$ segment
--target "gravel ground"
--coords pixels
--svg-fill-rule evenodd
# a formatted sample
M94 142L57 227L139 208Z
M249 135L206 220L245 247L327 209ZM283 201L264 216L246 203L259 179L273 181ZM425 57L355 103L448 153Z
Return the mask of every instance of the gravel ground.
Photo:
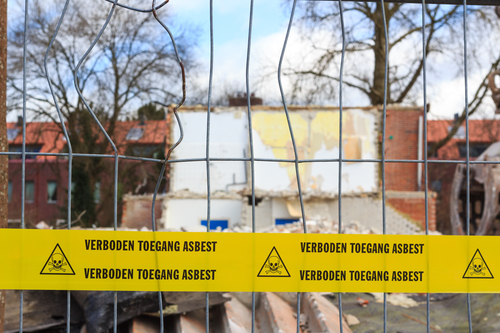
M465 333L469 332L467 308L467 294L431 294L430 313L431 328L430 332L448 332ZM344 314L351 314L358 318L361 323L350 327L354 333L368 333L383 332L383 303L377 303L372 295L361 293L347 293L342 295ZM387 333L399 333L426 332L426 295L411 295L420 305L409 308L405 308L391 304L387 305ZM500 332L500 294L471 294L472 326L474 333L485 332ZM358 306L357 297L370 301L369 305L365 307ZM330 299L337 307L338 301L334 294Z

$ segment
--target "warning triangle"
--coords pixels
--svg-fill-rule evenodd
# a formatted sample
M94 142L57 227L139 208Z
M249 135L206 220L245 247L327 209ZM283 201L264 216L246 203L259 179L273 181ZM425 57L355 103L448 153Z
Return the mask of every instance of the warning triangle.
M477 249L468 266L462 278L489 278L493 279L494 278L479 249Z
M56 245L42 269L40 274L57 275L76 275L72 267L59 244Z
M276 248L274 246L266 259L257 276L260 277L290 277L290 275Z

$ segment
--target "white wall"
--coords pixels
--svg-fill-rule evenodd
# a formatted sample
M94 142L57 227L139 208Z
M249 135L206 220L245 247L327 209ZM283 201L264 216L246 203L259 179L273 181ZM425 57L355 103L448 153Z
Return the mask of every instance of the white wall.
M324 110L289 112L300 159L337 159L339 154L339 111L334 109ZM295 159L287 123L283 110L256 109L252 115L255 158L280 159ZM221 113L211 112L210 157L244 158L244 150L249 157L248 132L245 108L227 108ZM376 120L376 113L372 111L350 109L343 112L343 158L354 159L372 159L378 157ZM179 115L184 128L184 140L173 152L173 159L206 158L206 112L194 111L181 111ZM255 184L257 190L270 191L294 191L298 188L294 163L256 162L255 164ZM326 163L300 163L299 169L303 191L338 193L338 162ZM376 192L378 188L377 163L353 163L342 164L342 194ZM186 189L196 193L206 193L206 162L172 163L172 192ZM229 184L246 182L245 162L223 162L211 161L211 191L242 190L244 185L226 187ZM177 139L179 135L178 125L173 123L173 140Z
M201 226L201 221L207 218L207 199L177 199L167 198L164 200L162 220L164 228L169 229L180 229L181 227L190 228L195 228ZM241 218L242 204L241 200L217 199L211 199L211 220L228 220L228 228L241 223Z
M240 158L244 157L243 151L247 150L248 132L244 112L232 112L230 113L211 113L210 157L227 157ZM206 112L180 112L179 116L183 125L184 133L184 138L181 144L172 153L172 159L206 158ZM172 191L177 191L185 189L198 193L206 193L206 163L202 162L172 163ZM228 184L232 184L234 178L236 183L245 182L246 178L244 162L212 162L211 163L211 191L225 191ZM179 129L175 121L173 125L173 141L177 140L179 136ZM245 186L230 186L230 190L238 190Z

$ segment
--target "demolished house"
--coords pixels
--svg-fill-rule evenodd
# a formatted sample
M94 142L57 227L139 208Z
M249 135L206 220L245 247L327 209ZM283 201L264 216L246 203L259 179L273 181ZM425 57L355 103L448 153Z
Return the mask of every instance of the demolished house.
M216 107L211 110L210 156L211 216L211 229L251 228L251 192L250 147L246 107ZM292 142L283 108L257 105L252 107L253 148L255 159L256 229L262 231L280 225L299 221L301 216ZM338 222L338 197L339 111L337 107L304 106L289 106L289 111L299 160L309 160L298 164L306 219L330 223ZM375 107L360 108L343 108L342 158L348 160L342 164L342 220L347 223L355 221L368 228L382 229L382 205L380 163L359 161L380 159L382 110ZM169 189L160 199L162 206L161 218L156 221L164 230L205 230L207 205L206 152L206 106L181 107L178 111L184 134L183 142L172 152L171 160L191 160L183 163L171 163L168 172ZM425 198L422 186L422 169L413 163L386 163L387 230L391 233L416 233L425 226ZM422 130L423 109L392 106L387 111L386 158L418 159L421 154L423 141ZM150 204L152 195L126 195L123 225L138 227L136 217L133 221L126 216L144 216L143 226L150 227ZM171 116L167 118L169 129L169 145L177 141L181 132L175 119ZM429 222L431 230L435 230L434 193L429 194ZM248 161L227 161L236 158L246 158Z

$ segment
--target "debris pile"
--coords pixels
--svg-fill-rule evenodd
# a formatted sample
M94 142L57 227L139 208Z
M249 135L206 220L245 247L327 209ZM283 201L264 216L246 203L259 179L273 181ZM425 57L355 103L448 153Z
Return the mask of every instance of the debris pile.
M307 233L318 234L338 234L338 223L334 222L308 220L306 223ZM304 229L302 221L299 221L280 225L275 225L258 232L279 233L303 233ZM347 234L381 234L381 232L375 228L368 228L355 221L350 222L342 225L342 233ZM251 232L251 228L247 226L233 226L235 227L223 230L223 232Z
M67 321L67 309L66 305L67 295L66 291L24 291L23 330L29 332L65 332ZM90 333L106 333L112 331L114 320L114 292L79 291L71 293L71 332ZM159 297L157 292L117 292L117 333L155 333L160 331ZM206 292L165 292L161 294L163 305L164 327L165 332L205 332L206 314L205 304ZM252 331L252 293L218 293L210 292L209 296L210 316L210 331L226 333L243 333ZM297 293L267 293L256 293L256 332L295 332L297 323ZM319 293L301 293L301 312L299 316L301 333L316 332L340 333L340 324L339 312L332 302ZM19 332L19 310L20 292L9 290L7 294L4 333ZM344 315L342 322L344 333L352 333L347 322L354 325L360 322L353 316Z

